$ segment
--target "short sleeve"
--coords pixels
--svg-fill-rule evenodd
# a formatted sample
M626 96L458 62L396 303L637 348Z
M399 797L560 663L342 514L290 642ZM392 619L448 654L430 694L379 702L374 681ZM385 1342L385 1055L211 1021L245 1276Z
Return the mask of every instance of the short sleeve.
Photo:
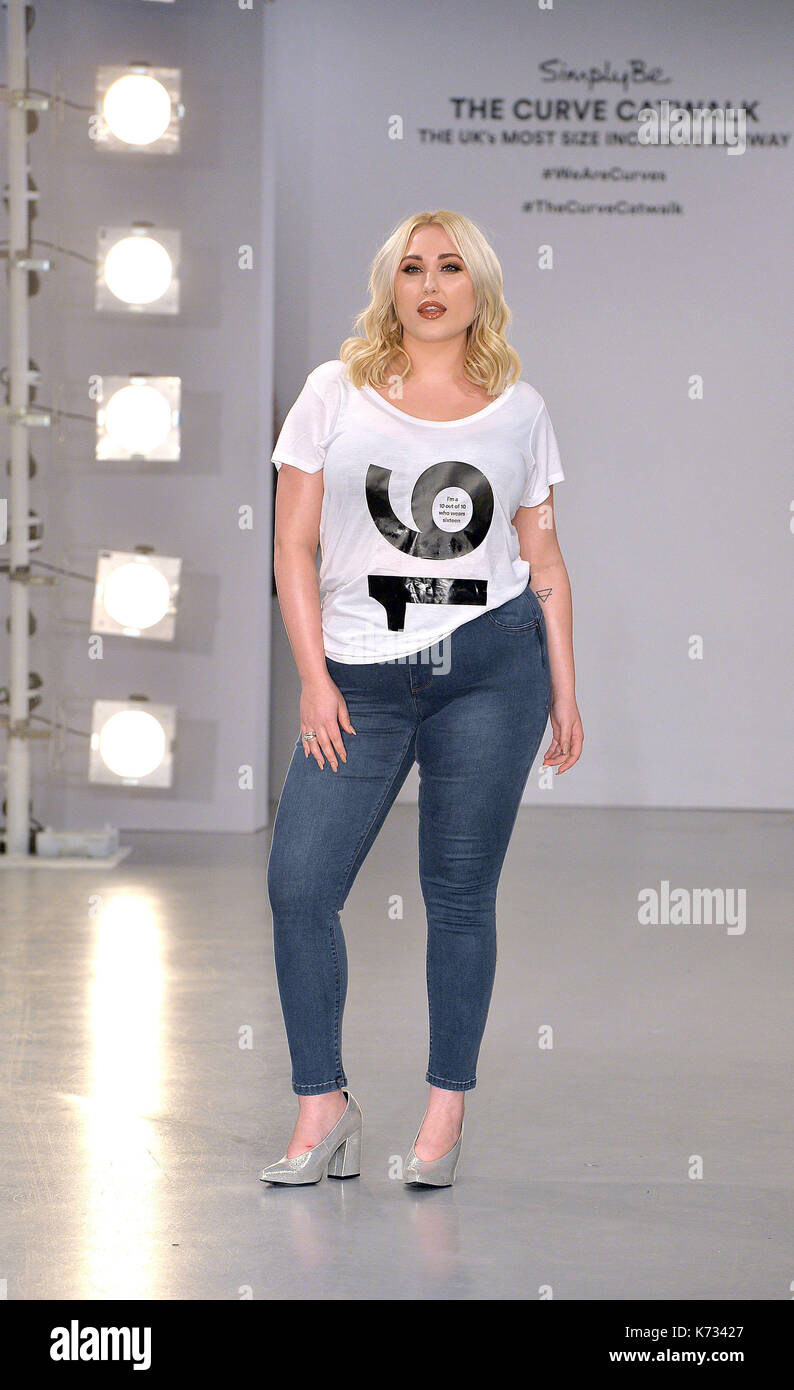
M299 395L286 416L270 458L278 470L284 462L309 473L318 472L324 465L326 447L332 432L338 392L327 373L319 367L309 374Z
M548 497L550 489L549 485L564 480L565 475L562 467L558 445L550 417L545 402L541 401L541 405L531 429L529 445L531 458L528 468L526 486L520 502L520 506L529 507L537 506Z

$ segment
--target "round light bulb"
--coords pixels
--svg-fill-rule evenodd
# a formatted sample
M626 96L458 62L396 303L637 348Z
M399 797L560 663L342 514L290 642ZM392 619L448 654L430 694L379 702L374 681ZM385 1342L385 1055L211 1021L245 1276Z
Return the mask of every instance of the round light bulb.
M103 598L106 611L121 627L144 630L158 623L168 611L170 600L170 588L167 580L160 570L148 562L127 562L111 572L104 581Z
M134 235L123 238L108 251L104 265L104 277L110 291L119 299L126 303L137 304L150 303L163 296L171 282L173 269L171 259L164 246L149 235Z
M124 143L143 146L151 144L163 135L171 120L171 102L168 92L161 82L152 76L143 74L127 74L114 81L106 92L103 103L103 114L110 131Z
M147 384L130 384L113 393L106 406L104 419L106 431L115 443L128 452L145 456L154 451L167 437L171 428L171 406L161 391Z
M162 763L166 748L166 735L162 725L154 716L143 711L125 710L112 715L103 726L99 736L99 752L106 766L119 777L138 780L150 774Z

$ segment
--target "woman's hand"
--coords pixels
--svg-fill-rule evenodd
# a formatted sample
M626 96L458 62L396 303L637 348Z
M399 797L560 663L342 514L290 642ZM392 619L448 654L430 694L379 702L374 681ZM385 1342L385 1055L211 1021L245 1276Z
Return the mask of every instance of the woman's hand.
M550 718L554 735L553 740L543 759L543 764L550 766L557 763L557 776L576 763L580 756L583 744L583 728L575 698L571 696L563 696L556 698L552 695Z
M328 677L314 682L304 682L300 702L301 731L313 730L318 737L302 741L306 758L311 753L320 767L324 767L324 754L328 759L334 771L338 771L337 753L344 763L347 759L340 729L356 734L350 720L345 699L336 684Z

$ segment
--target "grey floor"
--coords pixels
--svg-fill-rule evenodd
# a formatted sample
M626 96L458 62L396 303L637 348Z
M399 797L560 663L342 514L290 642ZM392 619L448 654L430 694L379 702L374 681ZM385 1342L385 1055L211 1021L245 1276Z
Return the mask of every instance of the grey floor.
M351 964L343 1049L351 1087L365 1113L363 1177L299 1190L265 1187L259 1169L283 1153L295 1110L274 976L265 876L270 830L253 837L124 834L134 854L115 871L6 871L0 878L4 920L2 990L3 1202L0 1285L8 1298L287 1299L790 1299L792 1278L792 818L788 815L522 809L500 883L497 981L455 1187L435 1192L404 1189L397 1172L424 1111L427 1032L424 972L424 919L416 866L416 809L395 805L342 913ZM746 930L730 931L730 923L640 925L637 894L665 881L673 888L745 889Z

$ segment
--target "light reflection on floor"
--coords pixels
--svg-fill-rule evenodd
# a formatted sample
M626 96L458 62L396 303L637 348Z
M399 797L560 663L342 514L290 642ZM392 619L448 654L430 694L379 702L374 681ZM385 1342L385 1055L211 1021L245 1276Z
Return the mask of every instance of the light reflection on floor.
M163 1178L153 1153L152 1121L162 1109L162 1016L164 997L161 932L156 897L145 891L104 890L97 906L89 1011L92 1040L93 1077L84 1115L86 1205L91 1284L98 1297L150 1298L154 1272L149 1265L153 1228L153 1216Z

